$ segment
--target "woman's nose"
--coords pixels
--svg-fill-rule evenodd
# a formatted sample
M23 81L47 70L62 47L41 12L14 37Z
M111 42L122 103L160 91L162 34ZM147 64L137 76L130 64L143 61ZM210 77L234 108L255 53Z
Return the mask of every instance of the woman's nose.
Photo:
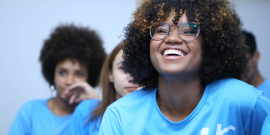
M66 85L69 86L73 84L74 82L74 76L70 75L68 75L66 81Z
M183 41L180 37L178 31L177 27L178 28L177 26L173 28L172 27L169 33L166 38L165 42L173 44L175 43L179 43L179 44L183 42Z

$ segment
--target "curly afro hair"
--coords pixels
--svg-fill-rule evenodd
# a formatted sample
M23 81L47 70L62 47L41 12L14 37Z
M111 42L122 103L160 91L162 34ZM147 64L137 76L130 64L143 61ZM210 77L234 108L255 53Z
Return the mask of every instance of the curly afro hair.
M105 62L106 55L105 51L102 45L103 44L100 38L95 31L91 30L87 27L77 27L72 24L70 25L61 25L55 28L51 35L50 35L49 39L45 40L43 47L41 51L41 54L39 59L42 65L42 73L46 80L50 85L54 85L54 76L55 70L57 63L66 59L69 58L78 60L81 64L85 65L88 70L88 78L87 82L94 87L97 85L102 67L104 60Z
M248 48L244 43L243 34L239 31L242 24L235 11L227 0L143 0L137 5L139 5L137 9L133 14L133 20L125 29L125 39L123 42L124 59L123 66L123 70L134 78L133 82L145 87L145 89L157 87L158 83L158 73L153 66L150 59L150 41L151 39L149 31L154 22L162 22L167 18L170 12L175 12L175 17L172 22L176 23L185 11L189 21L195 22L199 25L201 30L200 34L202 34L205 40L204 41L201 48L203 53L201 55L203 64L200 75L201 84L204 86L216 80L230 77L242 80L246 75L248 70L246 53Z

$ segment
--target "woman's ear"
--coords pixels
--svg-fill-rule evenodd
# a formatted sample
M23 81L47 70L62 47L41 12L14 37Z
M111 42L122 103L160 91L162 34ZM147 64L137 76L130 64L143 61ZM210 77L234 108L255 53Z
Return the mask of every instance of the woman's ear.
M113 82L113 77L111 69L109 72L109 80L112 84Z
M260 55L261 54L257 51L255 51L252 57L253 60L256 64L257 65L259 61Z

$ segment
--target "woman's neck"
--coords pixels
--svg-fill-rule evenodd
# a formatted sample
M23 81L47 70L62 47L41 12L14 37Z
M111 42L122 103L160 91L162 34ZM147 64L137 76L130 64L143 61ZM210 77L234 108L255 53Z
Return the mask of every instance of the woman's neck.
M157 102L160 109L164 116L171 120L172 121L176 122L180 121L184 119L195 109L201 98L203 94L204 90L202 87L200 80L200 77L187 78L186 76L185 78L173 77L173 76L165 78L166 77L159 76L159 81L157 97Z
M58 116L65 116L69 114L73 113L73 112L75 109L77 105L77 104L70 105L68 102L63 101L59 95L56 96L56 97L49 100L47 104L48 107L52 113Z

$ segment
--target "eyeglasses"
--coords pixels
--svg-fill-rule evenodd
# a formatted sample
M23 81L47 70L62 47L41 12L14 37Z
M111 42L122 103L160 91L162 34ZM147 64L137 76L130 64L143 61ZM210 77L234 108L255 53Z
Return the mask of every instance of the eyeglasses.
M200 32L200 29L196 22L185 22L179 25L180 26L174 25L176 26L178 27L178 34L180 38L186 41L191 41L195 40L198 36ZM169 26L167 23L163 22L156 22L150 29L150 35L152 39L157 40L163 40L166 36L171 34L170 27L173 26L173 25Z

